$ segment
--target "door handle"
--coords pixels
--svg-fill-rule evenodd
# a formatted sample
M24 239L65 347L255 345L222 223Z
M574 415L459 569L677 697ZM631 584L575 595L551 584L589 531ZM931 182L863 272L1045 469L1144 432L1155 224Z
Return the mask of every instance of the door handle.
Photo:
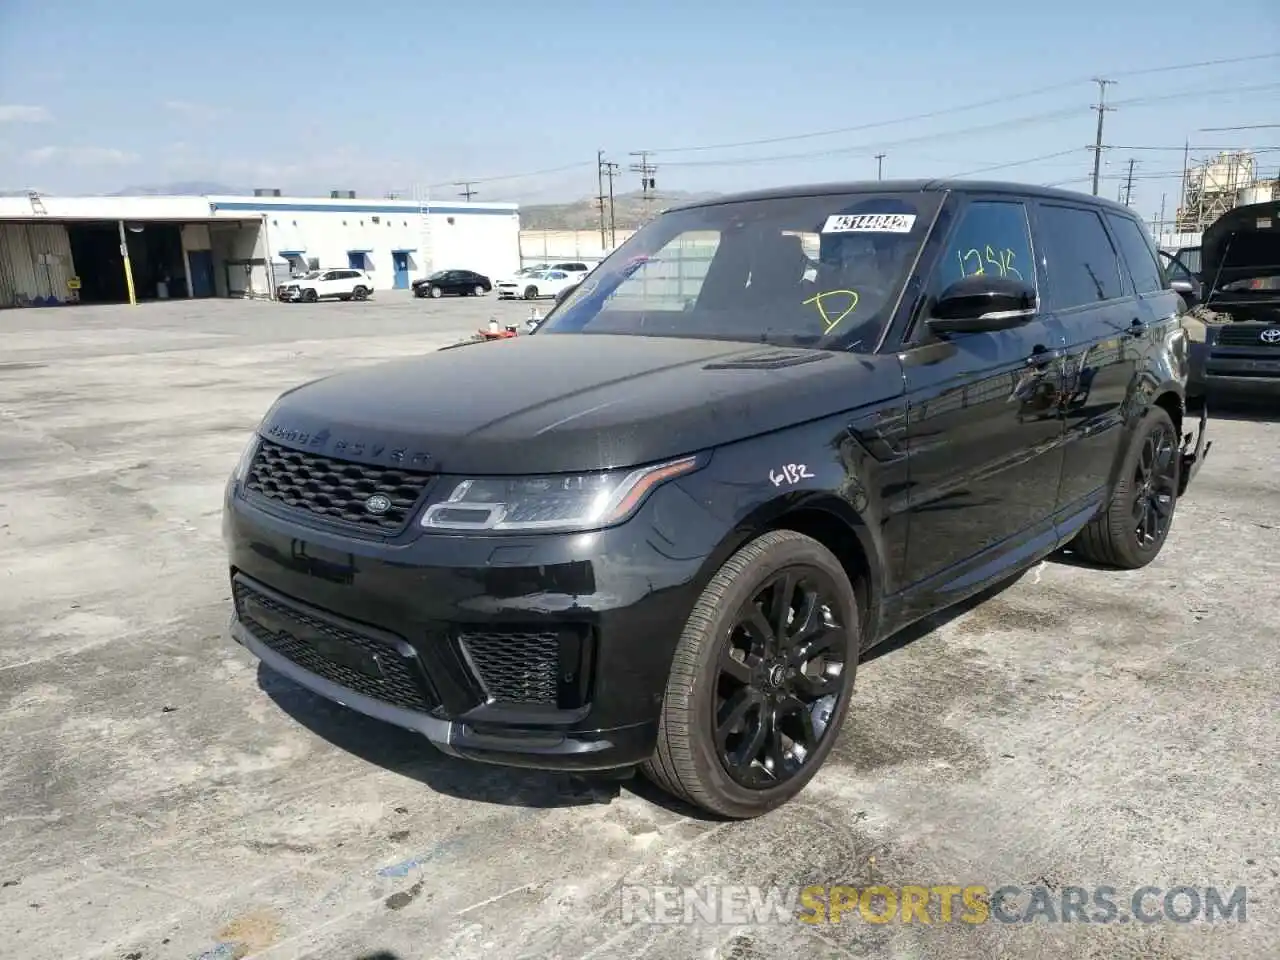
M1129 326L1128 331L1132 337L1139 337L1145 334L1148 329L1148 325L1139 318L1134 318Z
M1051 350L1043 347L1037 347L1030 356L1026 358L1026 365L1035 368L1042 368L1047 366L1056 360L1061 359L1064 355L1064 350L1056 349Z

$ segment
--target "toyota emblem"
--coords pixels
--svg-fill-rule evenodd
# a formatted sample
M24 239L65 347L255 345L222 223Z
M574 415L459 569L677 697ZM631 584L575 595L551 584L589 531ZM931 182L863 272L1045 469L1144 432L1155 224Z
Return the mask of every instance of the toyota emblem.
M1265 343L1272 344L1280 343L1280 327L1274 327L1264 330L1260 335L1260 340Z
M391 508L392 504L390 498L385 495L379 494L375 494L367 499L364 505L367 512L374 515L379 515L384 514Z

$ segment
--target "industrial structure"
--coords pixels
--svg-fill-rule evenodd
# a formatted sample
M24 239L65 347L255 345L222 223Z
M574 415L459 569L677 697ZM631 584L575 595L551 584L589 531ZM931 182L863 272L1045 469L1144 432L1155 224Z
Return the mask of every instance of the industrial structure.
M350 191L334 191L329 198L285 198L276 190L258 190L254 196L97 197L0 196L0 308L84 302L106 303L182 297L272 298L276 286L293 274L311 269L350 267L368 271L376 290L408 289L414 279L444 268L465 268L498 277L520 266L519 214L517 204L359 199Z
M1184 173L1181 198L1172 223L1158 223L1158 243L1164 249L1172 251L1198 247L1203 230L1234 207L1280 199L1280 178L1261 178L1255 155L1249 151L1222 152L1201 163L1187 166Z

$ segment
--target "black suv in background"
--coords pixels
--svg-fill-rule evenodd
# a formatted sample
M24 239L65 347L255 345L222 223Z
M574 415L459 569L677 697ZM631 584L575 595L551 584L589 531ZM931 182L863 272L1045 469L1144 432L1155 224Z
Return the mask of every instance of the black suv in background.
M1200 247L1169 258L1166 272L1192 309L1184 320L1190 339L1189 397L1200 398L1211 395L1223 399L1280 399L1280 200L1235 207L1205 229Z
M284 392L264 417L227 484L224 530L234 597L233 636L267 665L326 698L415 731L452 755L526 767L643 772L671 792L728 818L754 817L796 795L825 760L847 715L860 654L905 626L1005 578L1065 545L1099 564L1138 569L1158 555L1204 446L1204 427L1183 420L1187 349L1179 308L1142 223L1124 206L1082 195L1004 183L868 182L727 196L666 212L625 242L530 335L468 345L324 378Z

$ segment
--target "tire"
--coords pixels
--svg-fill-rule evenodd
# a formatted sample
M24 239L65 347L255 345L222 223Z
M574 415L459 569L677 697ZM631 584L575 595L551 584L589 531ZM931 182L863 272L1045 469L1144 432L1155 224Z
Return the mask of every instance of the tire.
M1161 407L1153 406L1140 421L1125 456L1108 505L1076 536L1071 545L1076 553L1092 563L1122 569L1136 569L1146 566L1158 555L1172 526L1177 503L1181 464L1178 433L1169 414Z
M538 287L531 285L525 288L523 296L525 300L532 300L537 298L539 294Z
M822 765L837 738L851 698L861 643L859 609L855 593L838 559L818 541L790 530L767 532L741 548L714 575L693 608L678 643L664 697L655 753L641 768L646 777L666 791L712 813L730 819L749 819L775 809L799 793ZM776 597L768 585L786 574L798 575L802 584L817 585L826 608L840 627L817 635L829 637L833 658L842 661L842 670L819 688L823 698L802 711L782 713L783 733L796 733L798 718L808 715L804 728L817 733L816 746L785 779L776 778L752 762L772 739L763 720L767 714L777 718L784 702L793 707L801 702L780 692L802 688L802 680L778 675L781 661L775 656L750 668L728 654L750 635L738 628L757 596ZM716 710L725 711L733 702L750 704L741 716L744 727L725 741L738 747L748 763L738 763L736 775L716 744ZM754 754L744 740L764 737ZM722 674L722 664L733 662L735 675ZM764 611L779 614L769 599ZM741 675L749 673L754 680L744 683ZM756 780L744 784L744 774Z
M436 286L432 286L430 289L430 296L434 299L440 299L443 295L443 291L440 287Z
M476 285L473 290L474 296L479 297L483 296L486 291L484 287L480 285Z
M361 285L356 287L353 291L351 296L354 300L361 301L368 299L368 289Z
M315 288L309 288L303 292L302 300L311 304L317 302L319 298Z

